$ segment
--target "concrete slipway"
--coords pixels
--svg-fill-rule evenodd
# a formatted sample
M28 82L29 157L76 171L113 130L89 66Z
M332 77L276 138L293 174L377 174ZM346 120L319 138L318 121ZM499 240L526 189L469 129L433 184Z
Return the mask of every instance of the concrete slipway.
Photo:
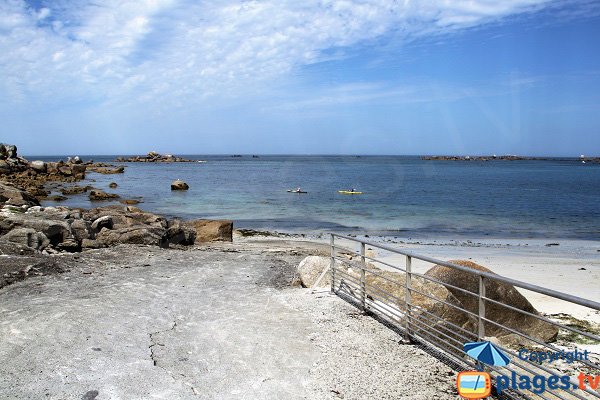
M309 290L289 287L295 266L310 251L305 247L281 243L269 245L220 245L184 251L128 246L63 256L70 269L65 273L31 278L0 289L0 399L423 399L455 399L454 374L449 368L417 348L404 343L401 337L326 291L312 295Z

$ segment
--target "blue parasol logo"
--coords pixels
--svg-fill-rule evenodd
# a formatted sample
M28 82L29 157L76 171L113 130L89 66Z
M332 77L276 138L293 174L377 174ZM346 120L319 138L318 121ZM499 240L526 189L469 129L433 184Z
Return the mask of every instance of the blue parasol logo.
M472 342L464 344L464 350L466 354L479 361L485 364L496 366L507 366L510 362L510 358L506 355L497 347L489 341L485 341L481 342Z

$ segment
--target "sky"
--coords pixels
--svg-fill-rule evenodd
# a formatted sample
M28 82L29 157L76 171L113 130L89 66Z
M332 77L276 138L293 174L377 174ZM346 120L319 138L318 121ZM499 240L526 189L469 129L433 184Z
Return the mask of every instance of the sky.
M457 154L461 155L500 154L564 156L600 155L600 2L592 0L438 0L221 1L175 0L0 0L0 141L16 144L23 155L95 154L143 154L151 150L179 154Z

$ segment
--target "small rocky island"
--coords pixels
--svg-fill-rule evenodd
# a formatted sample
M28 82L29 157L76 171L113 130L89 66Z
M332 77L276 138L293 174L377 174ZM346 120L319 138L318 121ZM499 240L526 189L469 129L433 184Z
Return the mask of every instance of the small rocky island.
M437 155L435 156L422 156L421 159L424 160L449 161L524 161L548 161L550 160L555 161L557 160L575 162L583 162L600 163L600 157L587 157L583 156L576 158L567 158L545 157L536 157L512 155L503 155L499 156L495 155L481 156L466 156L444 155Z
M146 162L161 163L184 162L198 162L198 160L192 160L179 157L169 154L160 154L154 151L150 151L147 155L143 156L119 157L114 162Z

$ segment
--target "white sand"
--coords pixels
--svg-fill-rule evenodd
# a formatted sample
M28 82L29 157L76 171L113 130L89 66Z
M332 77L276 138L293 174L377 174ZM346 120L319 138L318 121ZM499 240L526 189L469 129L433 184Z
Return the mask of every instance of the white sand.
M579 240L551 239L463 239L459 240L437 239L417 239L382 237L360 237L369 241L443 260L463 259L472 261L488 268L500 275L595 301L600 303L600 242ZM529 291L520 290L539 311L550 314L565 313L580 319L586 319L600 324L600 311L572 305L567 302ZM377 258L388 263L404 267L406 257L370 246ZM413 271L424 273L433 265L419 260L413 260ZM330 243L327 235L306 235L306 239L315 241L322 245ZM291 238L263 238L257 237L242 239L245 241L288 240ZM358 250L358 244L338 239L338 244ZM545 246L556 243L560 245ZM291 239L298 240L298 236Z

